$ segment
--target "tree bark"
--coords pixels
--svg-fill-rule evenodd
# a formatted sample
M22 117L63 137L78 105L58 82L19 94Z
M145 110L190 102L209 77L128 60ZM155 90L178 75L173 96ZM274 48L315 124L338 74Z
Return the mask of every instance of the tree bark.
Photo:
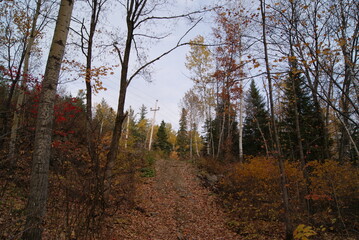
M289 240L293 239L293 228L290 217L289 200L288 192L287 187L287 181L285 173L284 163L283 158L281 152L279 137L276 125L273 96L272 81L270 70L268 55L268 49L266 37L266 16L265 12L266 6L265 0L260 0L260 7L262 24L263 44L265 56L265 61L267 77L268 82L269 96L271 115L271 119L273 131L273 135L275 143L275 152L274 156L278 159L278 162L280 174L280 185L282 193L283 200L284 206L285 234L285 239Z
M350 157L350 134L348 130L349 126L350 109L349 108L350 104L349 100L351 83L354 81L353 69L356 64L352 61L351 54L348 48L349 44L348 39L346 32L346 29L348 29L348 22L346 14L344 11L345 6L343 0L338 1L340 14L338 21L340 21L340 30L338 36L344 42L341 44L341 48L344 60L344 77L342 87L341 102L340 102L342 113L344 117L340 121L342 124L340 129L341 133L340 145L339 150L339 161L348 161Z
M136 16L132 16L133 12L133 5L132 0L130 6L128 6L128 14L126 19L127 27L127 35L125 48L123 60L122 58L119 49L116 48L120 57L121 68L120 90L119 95L118 106L116 118L115 125L112 135L112 141L111 139L110 149L107 156L107 165L105 173L105 195L107 199L110 189L113 171L118 153L119 149L119 143L122 131L123 123L126 117L124 110L126 96L128 84L127 78L128 76L128 68L130 57L131 48L133 39L134 25L135 23L133 19Z
M239 106L239 124L238 122L239 128L239 162L242 163L243 163L243 96L242 92L239 101L240 101ZM240 83L240 87L242 88L242 80Z
M54 114L54 105L62 59L64 55L72 12L73 6L73 0L62 0L61 3L54 34L48 59L41 92L39 107L36 125L34 148L30 186L30 191L26 211L27 215L24 233L21 239L28 240L37 240L41 239L44 226L44 219L46 211L47 196L48 190L48 179L50 155Z

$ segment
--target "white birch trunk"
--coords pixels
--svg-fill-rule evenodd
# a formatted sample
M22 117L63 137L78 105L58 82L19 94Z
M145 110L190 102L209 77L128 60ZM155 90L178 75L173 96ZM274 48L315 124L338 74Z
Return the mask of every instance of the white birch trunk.
M240 98L239 107L239 140L239 162L242 163L243 161L243 98L241 94ZM242 87L242 82L240 83L241 87Z
M27 215L26 222L22 239L27 240L40 240L43 231L46 208L48 188L48 179L50 155L52 136L54 113L54 106L61 64L64 55L72 12L74 2L71 0L61 0L61 3L53 38L42 85L39 107L36 125L34 148L32 163L32 168L30 184L30 192L26 211Z

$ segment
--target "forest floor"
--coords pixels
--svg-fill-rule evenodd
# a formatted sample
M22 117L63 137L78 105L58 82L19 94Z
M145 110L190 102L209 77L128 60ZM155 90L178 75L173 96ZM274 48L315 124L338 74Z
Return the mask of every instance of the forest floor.
M222 239L241 239L238 235L227 228L226 223L228 220L227 215L219 205L216 198L210 190L203 187L200 181L196 176L196 170L193 165L187 162L173 159L156 160L155 167L155 177L149 178L143 178L143 181L137 186L135 200L135 207L131 211L114 218L114 225L111 232L111 240L117 239L158 240L170 240L174 239L181 240Z

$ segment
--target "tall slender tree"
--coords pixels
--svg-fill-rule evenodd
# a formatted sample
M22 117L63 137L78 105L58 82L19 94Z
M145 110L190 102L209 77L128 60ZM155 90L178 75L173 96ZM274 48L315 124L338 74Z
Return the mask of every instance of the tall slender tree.
M26 240L38 240L42 238L43 224L46 211L47 196L48 190L48 181L50 154L52 139L52 133L54 114L54 105L62 59L64 55L74 2L71 0L62 0L59 11L53 38L42 85L38 114L37 118L32 165L30 188L30 192L26 211L27 215L24 234L22 238Z
M289 198L287 186L287 180L285 172L284 163L277 126L275 113L274 108L273 86L271 73L271 69L269 63L269 58L267 36L267 17L266 12L267 6L265 0L259 0L260 6L260 13L262 29L262 36L265 62L266 74L268 85L270 111L271 125L273 133L274 143L274 156L278 159L278 163L280 174L280 185L282 193L283 200L284 206L285 234L286 240L290 240L293 239L293 228L290 216Z
M107 168L105 173L106 185L106 193L110 190L111 181L113 169L115 165L115 161L117 157L119 149L119 142L122 130L122 126L126 115L124 111L127 89L132 80L140 74L144 72L149 66L162 58L181 46L189 44L181 42L182 38L191 30L189 29L179 41L173 47L152 59L143 63L143 60L139 59L140 67L129 73L130 57L134 45L137 51L138 47L135 40L136 37L141 38L147 38L158 39L163 37L154 36L150 36L146 34L136 34L139 29L148 23L164 20L168 21L172 19L177 19L187 17L192 17L197 13L202 11L198 11L174 16L153 16L160 5L164 4L167 1L150 2L146 0L130 0L128 1L121 1L121 5L125 8L126 14L126 24L127 30L125 39L124 48L119 49L117 41L113 45L113 46L118 55L121 68L120 81L120 86L118 102L117 114L109 151L107 155ZM195 23L192 28L197 24Z
M216 70L213 76L216 81L217 87L217 107L216 115L217 119L216 123L220 124L218 138L217 157L224 155L231 158L233 147L238 149L238 139L231 137L239 132L232 132L238 125L236 124L235 119L236 100L241 96L241 87L239 83L243 76L243 69L241 58L243 51L242 39L243 35L243 29L244 23L239 10L233 9L233 13L231 12L227 14L219 11L217 17L218 27L214 29L214 35L219 44L219 45L215 50Z
M94 45L96 32L100 17L103 12L104 5L106 4L107 0L93 0L89 1L86 1L91 10L91 16L89 26L85 26L84 19L81 23L81 30L78 34L80 35L81 41L81 50L86 59L85 69L85 73L86 99L87 137L87 142L89 154L96 167L94 168L98 170L98 154L96 151L96 139L98 139L95 135L95 127L93 123L92 104L93 84L93 74L94 76L93 65Z
M212 115L214 104L214 80L212 76L213 66L213 57L209 48L205 43L205 40L203 36L200 35L190 41L190 47L191 49L186 57L186 65L187 69L191 71L191 79L194 84L193 91L197 94L199 99L199 103L202 105L201 109L202 113L201 115L209 124L206 124L206 131L208 134L206 148L207 155L211 155L214 156L214 144L213 140L212 131L210 131L210 123L212 122Z

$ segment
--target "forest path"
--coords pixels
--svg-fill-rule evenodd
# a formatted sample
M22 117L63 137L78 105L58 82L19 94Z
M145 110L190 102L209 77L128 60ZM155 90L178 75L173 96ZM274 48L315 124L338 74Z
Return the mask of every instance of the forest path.
M219 207L210 191L202 186L195 173L195 168L189 163L177 160L166 160L162 159L156 161L155 165L156 173L156 177L145 179L144 183L139 185L137 189L136 206L134 210L120 220L117 229L113 234L113 239L129 239L163 240L170 240L175 239L179 240L232 239L239 239L239 236L227 229L225 225L227 220L223 210Z

